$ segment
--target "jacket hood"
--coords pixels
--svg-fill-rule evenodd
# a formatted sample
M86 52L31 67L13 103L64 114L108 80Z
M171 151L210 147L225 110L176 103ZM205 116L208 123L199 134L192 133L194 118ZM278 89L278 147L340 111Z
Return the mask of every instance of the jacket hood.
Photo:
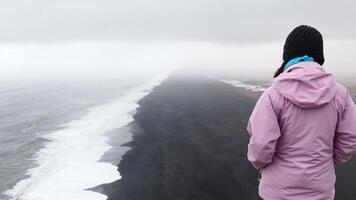
M336 94L336 82L332 74L328 73L323 69L321 65L315 62L302 62L291 66L281 74L277 77L272 80L272 87L274 88L282 95L293 103L300 107L307 108L316 108L328 103L333 100Z

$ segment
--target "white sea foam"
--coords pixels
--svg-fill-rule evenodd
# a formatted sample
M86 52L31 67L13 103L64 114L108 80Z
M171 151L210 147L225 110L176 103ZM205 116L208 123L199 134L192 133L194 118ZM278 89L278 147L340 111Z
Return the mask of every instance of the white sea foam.
M260 91L264 91L267 89L259 85L256 85L244 83L238 80L220 80L223 82L231 85L235 87L242 88L243 88L249 91L259 92Z
M133 121L132 113L138 106L137 102L149 93L156 86L168 76L162 75L152 80L148 83L137 87L128 91L120 97L104 105L89 109L88 113L80 119L76 120L64 125L62 129L51 133L44 137L51 141L42 149L38 153L37 161L39 166L28 170L27 175L30 177L19 182L11 189L5 192L13 199L20 200L103 200L108 198L106 196L86 189L114 181L120 179L120 175L117 170L117 166L107 163L97 162L105 152L112 147L106 143L108 139L105 132L122 127Z
M257 85L245 83L241 81L237 80L221 80L216 77L213 75L207 75L208 78L220 81L238 88L244 88L244 89L249 91L258 92L264 91L267 89L261 85Z

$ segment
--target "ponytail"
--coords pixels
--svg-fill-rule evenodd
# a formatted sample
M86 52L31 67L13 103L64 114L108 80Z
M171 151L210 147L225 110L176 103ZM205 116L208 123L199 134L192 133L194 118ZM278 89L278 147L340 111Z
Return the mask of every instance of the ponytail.
M283 74L285 64L287 63L283 62L281 66L275 71L273 78L274 78L278 77L282 72Z

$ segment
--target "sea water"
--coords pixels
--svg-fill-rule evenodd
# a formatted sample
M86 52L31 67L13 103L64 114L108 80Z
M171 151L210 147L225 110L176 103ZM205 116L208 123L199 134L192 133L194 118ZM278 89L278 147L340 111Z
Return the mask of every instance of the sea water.
M0 199L47 200L59 199L96 200L107 199L104 195L88 190L99 185L117 180L120 176L114 161L108 162L99 162L102 155L111 148L106 133L125 126L133 120L132 113L138 106L137 102L145 96L168 75L163 74L156 77L148 77L137 80L123 78L118 80L85 82L53 83L37 83L14 87L6 86L0 87Z

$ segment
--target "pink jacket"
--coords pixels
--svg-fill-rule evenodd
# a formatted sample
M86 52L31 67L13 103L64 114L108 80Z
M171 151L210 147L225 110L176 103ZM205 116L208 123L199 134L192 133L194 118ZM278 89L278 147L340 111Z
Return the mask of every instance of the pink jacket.
M334 186L335 182L335 175L334 164L341 164L347 162L356 150L356 107L346 88L335 81L332 75L328 73L316 62L304 62L293 65L279 76L273 79L272 84L261 96L257 102L247 126L247 131L251 135L248 147L248 159L256 169L262 170L262 176L259 186L259 195L265 200L333 200L335 192Z

